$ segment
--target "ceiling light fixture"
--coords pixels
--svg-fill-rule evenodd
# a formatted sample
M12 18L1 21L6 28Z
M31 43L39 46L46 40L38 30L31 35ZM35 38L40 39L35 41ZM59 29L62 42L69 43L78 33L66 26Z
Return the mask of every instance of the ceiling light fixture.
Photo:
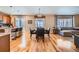
M35 18L45 18L45 16L41 14L40 7L38 10L39 13L36 15L35 14Z

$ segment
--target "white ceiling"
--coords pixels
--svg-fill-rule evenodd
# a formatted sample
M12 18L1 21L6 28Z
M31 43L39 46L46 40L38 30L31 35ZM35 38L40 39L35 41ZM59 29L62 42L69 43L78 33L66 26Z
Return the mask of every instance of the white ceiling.
M79 6L11 6L13 7L7 6L0 6L0 11L8 14L15 15L35 15L39 13L39 10L38 10L40 7L40 13L46 15L72 15L79 14Z

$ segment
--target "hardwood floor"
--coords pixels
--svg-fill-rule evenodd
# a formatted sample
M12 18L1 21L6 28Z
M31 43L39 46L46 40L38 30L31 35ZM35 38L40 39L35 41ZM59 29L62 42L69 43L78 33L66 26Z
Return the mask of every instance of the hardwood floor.
M60 48L57 44L57 40L61 39L60 38L64 41L62 42L66 41L67 37L65 40L65 37L60 36L56 34L50 34L50 39L46 34L45 37L44 43L41 38L38 43L36 40L35 35L32 36L32 38L30 38L30 34L28 33L24 34L27 36L23 38L26 38L26 47L24 48L21 47L21 44L22 40L20 40L24 37L17 38L16 40L11 40L10 43L10 51L13 52L75 52L76 50L75 49L75 45L74 47L73 41L72 42L72 47L70 48ZM71 40L72 40L74 39L71 38ZM68 41L68 40L67 39L67 41ZM70 41L69 40L69 42L70 42ZM63 46L63 45L62 44L62 46Z

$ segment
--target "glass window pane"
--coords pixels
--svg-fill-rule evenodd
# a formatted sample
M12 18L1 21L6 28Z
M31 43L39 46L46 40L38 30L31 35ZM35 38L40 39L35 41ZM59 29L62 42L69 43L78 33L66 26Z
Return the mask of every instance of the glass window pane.
M44 20L40 19L37 19L35 22L36 27L44 27Z
M16 27L22 27L22 22L21 18L17 17L16 18L16 22L15 20L16 24Z
M72 16L57 16L57 27L72 27L73 25L73 20Z

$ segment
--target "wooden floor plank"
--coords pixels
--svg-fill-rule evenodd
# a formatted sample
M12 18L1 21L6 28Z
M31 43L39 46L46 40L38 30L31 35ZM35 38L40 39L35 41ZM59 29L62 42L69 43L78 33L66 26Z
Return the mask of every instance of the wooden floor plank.
M57 40L61 38L61 39L65 40L63 39L65 38L57 34L50 34L50 39L46 34L45 36L44 43L41 38L37 43L37 41L35 35L33 35L30 39L30 35L27 31L26 33L26 38L25 36L26 40L26 47L25 48L21 48L19 45L21 44L21 40L22 38L21 37L16 39L17 40L11 40L10 43L10 51L13 52L57 52L68 51L72 51L73 52L74 51L73 48L69 50L63 49L63 50L58 47L57 44ZM73 43L73 42L72 41L72 43ZM75 49L75 48L74 47L74 49Z

